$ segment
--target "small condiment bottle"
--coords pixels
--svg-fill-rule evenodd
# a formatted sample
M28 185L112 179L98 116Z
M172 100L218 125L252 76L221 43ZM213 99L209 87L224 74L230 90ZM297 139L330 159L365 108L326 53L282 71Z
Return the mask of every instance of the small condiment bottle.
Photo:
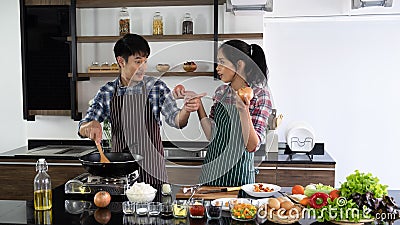
M193 23L190 13L185 13L185 14L182 25L182 34L193 34Z
M119 35L122 36L126 34L130 33L130 18L129 13L126 7L122 7L120 12L119 19Z
M48 210L52 208L52 198L51 181L50 177L47 173L48 169L48 167L47 163L44 158L40 158L37 162L36 164L36 168L37 174L34 179L34 209L37 210Z
M153 35L163 35L163 19L160 12L156 12L153 18Z

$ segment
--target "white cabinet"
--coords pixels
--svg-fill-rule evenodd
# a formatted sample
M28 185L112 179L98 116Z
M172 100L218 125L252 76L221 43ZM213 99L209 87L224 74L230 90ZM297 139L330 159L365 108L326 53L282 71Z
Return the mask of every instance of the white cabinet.
M376 6L354 9L353 7L353 1L359 1L357 0L295 0L297 1L289 0L274 0L273 5L273 11L265 13L264 17L268 18L283 17L309 17L332 16L361 15L378 14L393 14L400 13L400 0L392 0L392 7L388 7ZM371 2L371 0L361 0L366 1Z

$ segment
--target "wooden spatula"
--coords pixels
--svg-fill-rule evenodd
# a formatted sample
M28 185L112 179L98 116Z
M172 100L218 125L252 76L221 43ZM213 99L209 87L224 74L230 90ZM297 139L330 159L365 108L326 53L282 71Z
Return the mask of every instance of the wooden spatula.
M110 163L110 160L105 156L101 145L99 144L101 143L96 143L97 148L100 154L100 162L103 163Z

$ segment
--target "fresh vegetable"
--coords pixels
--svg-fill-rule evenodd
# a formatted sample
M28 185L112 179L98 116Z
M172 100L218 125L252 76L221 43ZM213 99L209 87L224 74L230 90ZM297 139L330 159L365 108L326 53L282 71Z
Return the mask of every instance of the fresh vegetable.
M183 91L184 92L185 91L185 87L181 84L179 84L175 86L173 90L175 92L179 92L179 93Z
M308 206L310 203L310 198L308 197L303 198L302 201L301 199L299 203L304 206Z
M342 196L349 199L353 193L366 194L364 193L370 192L375 196L373 197L381 198L385 195L387 195L387 185L383 185L379 183L379 178L375 177L370 173L363 173L357 170L355 170L355 172L346 177L346 181L341 185L340 190L341 196Z
M370 213L372 215L378 219L384 221L388 222L392 220L399 219L400 217L400 213L399 206L397 205L392 197L386 195L381 198L375 198L373 194L370 192L368 192L364 194L357 193L353 193L351 197L352 201L354 201L356 205L360 208L366 207L371 210ZM382 213L386 215L386 218L381 217ZM391 217L387 216L392 213Z
M102 224L106 224L110 221L111 217L111 211L109 209L105 208L98 208L94 213L94 218L98 223Z
M346 220L350 222L358 222L362 219L369 219L373 216L369 214L365 214L361 212L357 213L353 213L354 209L358 209L357 205L351 200L345 201L344 203L339 201L340 197L332 201L329 197L327 200L327 205L318 209L314 209L309 211L312 216L315 217L318 222L321 222L334 220L339 221ZM331 211L335 208L336 210Z
M313 194L310 198L309 202L311 207L314 208L319 209L328 204L327 199L328 201L329 196L328 194L320 192L316 192L318 193Z
M238 90L238 94L242 100L243 101L245 101L245 97L249 102L254 96L253 89L250 87L243 87Z
M237 203L239 204L235 204L233 208L231 210L232 216L239 219L252 219L256 216L257 210L257 208L251 204L245 203Z
M98 207L102 208L107 207L110 203L111 199L111 195L108 192L104 191L100 191L96 193L94 197L94 204Z
M329 197L332 201L339 197L340 197L340 191L336 189L332 190L329 194Z
M320 192L324 193L329 194L334 188L328 185L324 185L320 183L321 184L313 184L307 185L304 191L304 194L309 197L310 197L314 194L318 192Z
M292 194L304 194L304 187L301 185L296 185L292 187Z

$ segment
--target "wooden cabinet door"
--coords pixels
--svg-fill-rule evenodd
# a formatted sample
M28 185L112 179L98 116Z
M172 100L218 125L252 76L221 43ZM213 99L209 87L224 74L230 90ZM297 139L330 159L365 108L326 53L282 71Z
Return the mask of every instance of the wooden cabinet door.
M335 182L335 165L310 164L282 164L277 167L277 172L276 177L277 181L277 185L282 186L293 186L299 184L305 186L311 183L322 183L328 185L334 186Z
M201 172L201 168L202 162L179 162L179 164L169 163L166 164L169 183L173 184L188 185L192 185L197 184L199 183L199 179Z
M277 180L276 179L276 171L277 167L276 164L271 164L263 163L259 166L255 168L260 172L256 175L256 177L255 181L258 183L265 183L276 184Z
M33 181L36 175L35 166L35 162L25 162L20 164L0 164L0 178L1 182L0 189L0 199L7 200L33 200ZM67 181L85 172L84 168L80 165L72 166L57 164L48 163L49 168L48 173L50 175L52 184L52 188L62 185Z

